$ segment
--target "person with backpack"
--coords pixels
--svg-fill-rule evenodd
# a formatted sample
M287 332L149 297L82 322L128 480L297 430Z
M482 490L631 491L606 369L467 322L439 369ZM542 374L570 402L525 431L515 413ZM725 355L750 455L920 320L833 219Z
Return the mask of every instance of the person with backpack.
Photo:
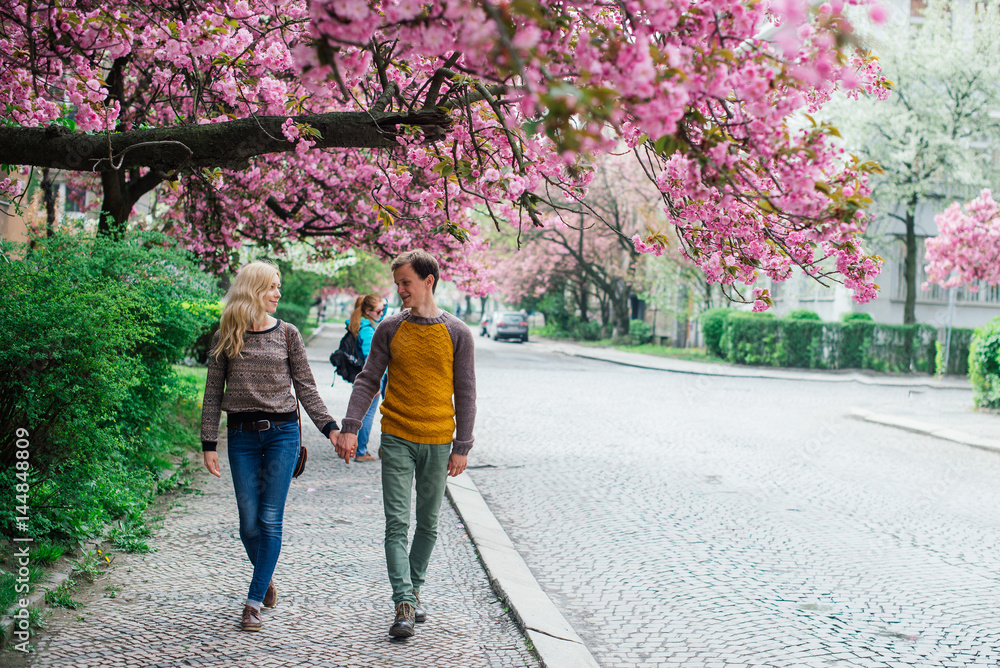
M240 538L254 570L241 617L242 631L260 631L262 627L261 606L275 607L278 593L272 579L281 549L284 507L300 450L300 431L297 406L299 401L317 429L335 444L339 427L317 391L301 334L295 326L272 317L281 296L281 275L276 265L257 260L240 268L226 297L220 327L213 337L202 408L201 435L204 463L210 474L221 478L217 448L222 410L227 414L227 450L238 509Z
M395 617L388 634L399 639L414 635L415 625L428 619L420 594L438 532L438 522L447 476L457 476L466 469L468 454L473 447L476 400L474 340L467 324L436 306L433 296L440 276L438 261L423 249L404 252L393 261L391 268L403 310L386 318L376 329L366 365L357 377L335 450L347 463L354 454L365 411L379 391L380 379L388 369L388 382L381 411L381 475L385 521L384 546ZM415 481L416 496L416 527L408 550L411 499Z
M356 337L362 362L362 368L370 350L376 327L381 320L385 310L385 299L375 294L366 294L357 298L350 318L346 323L348 332ZM361 462L376 461L375 457L368 453L367 448L374 420L379 404L379 395L376 394L363 419L361 427L358 432L358 445L354 460Z

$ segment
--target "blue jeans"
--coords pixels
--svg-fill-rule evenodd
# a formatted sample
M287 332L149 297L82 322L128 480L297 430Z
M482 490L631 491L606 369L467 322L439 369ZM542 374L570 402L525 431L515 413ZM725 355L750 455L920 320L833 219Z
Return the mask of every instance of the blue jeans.
M228 429L228 455L236 495L240 524L240 536L248 557L254 568L247 600L261 602L276 566L281 547L283 512L299 449L299 425L291 422L262 431L245 431L241 429Z
M370 435L378 408L380 400L379 394L376 394L370 407L363 418L362 425L357 433L358 443L356 454L359 457L367 454L367 446L370 439Z

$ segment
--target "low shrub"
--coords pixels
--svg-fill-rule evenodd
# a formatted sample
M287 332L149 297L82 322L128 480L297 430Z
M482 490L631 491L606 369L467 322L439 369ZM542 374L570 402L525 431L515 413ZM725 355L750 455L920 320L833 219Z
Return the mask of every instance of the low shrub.
M950 335L950 348L946 364L945 359L944 341L940 340L936 342L936 351L935 370L936 375L958 375L965 376L969 375L969 355L975 330L963 328L952 328ZM943 339L946 335L941 334Z
M787 313L784 317L790 320L803 320L822 321L822 318L815 312L809 309L793 309Z
M634 319L629 322L629 334L633 345L641 345L649 342L652 337L652 326L643 320Z
M721 342L726 317L736 310L727 308L712 308L704 311L698 316L701 326L701 331L706 349L709 353L717 357L724 358L726 354L722 347Z
M574 327L572 331L573 338L584 341L596 341L603 338L603 329L599 323L594 321L588 321L586 322L578 322Z
M218 302L214 281L199 271L191 258L176 250L165 236L146 233L120 241L63 234L36 240L32 248L4 243L3 250L12 259L0 274L0 290L19 307L0 311L0 325L10 338L0 352L0 459L0 534L77 540L97 534L113 519L141 514L156 488L157 472L188 444L197 444L196 431L182 429L174 414L180 399L191 401L190 384L177 378L171 365L183 357L211 320L208 312L189 305ZM27 485L26 501L32 512L27 525L18 524L16 485ZM25 460L15 442L20 434L29 444Z
M802 310L799 317L792 317L791 313L781 322L781 331L785 355L782 366L808 368L827 368L829 365L824 356L823 339L823 334L826 329L823 323L814 312ZM803 314L811 314L814 318Z
M979 407L995 409L1000 408L1000 318L995 318L982 328L976 330L972 338L968 362L970 379L973 386L975 403Z
M723 321L723 332L719 345L725 353L725 358L728 362L751 365L782 366L786 357L781 334L783 324L770 312L756 313L741 311L732 311Z

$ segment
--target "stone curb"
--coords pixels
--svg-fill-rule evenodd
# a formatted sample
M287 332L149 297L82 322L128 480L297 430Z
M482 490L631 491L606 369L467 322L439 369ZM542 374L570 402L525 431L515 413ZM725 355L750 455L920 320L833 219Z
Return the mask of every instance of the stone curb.
M542 589L479 492L468 473L448 479L447 493L477 549L480 559L494 590L510 607L517 622L534 647L544 668L600 668L584 643Z
M638 353L587 348L575 345L545 340L542 346L550 351L570 356L616 364L629 367L693 375L762 379L795 380L814 382L856 382L860 384L873 386L924 387L935 389L970 389L968 380L937 379L932 377L874 376L856 372L834 373L830 372L770 370L757 367L741 367L663 358L654 358Z
M33 591L28 598L28 609L42 609L46 607L45 596L49 590L59 588L70 576L70 572L60 572L47 575L45 581L34 584ZM13 616L5 615L0 620L0 633L2 637L0 641L0 648L9 648L12 644L13 634L17 620Z
M994 439L984 438L955 429L943 427L915 420L911 418L878 413L863 408L851 408L851 415L865 421L876 423L916 433L923 434L977 448L996 452L1000 452L1000 441Z
M59 588L71 577L73 568L71 564L65 558L60 563L61 567L71 569L67 571L54 571L47 574L44 580L33 585L33 589L28 598L28 608L40 610L47 606L45 599L47 592ZM0 649L8 648L11 644L12 636L17 619L5 614L0 620ZM89 551L95 551L100 548L97 543L87 543L80 548L85 554Z

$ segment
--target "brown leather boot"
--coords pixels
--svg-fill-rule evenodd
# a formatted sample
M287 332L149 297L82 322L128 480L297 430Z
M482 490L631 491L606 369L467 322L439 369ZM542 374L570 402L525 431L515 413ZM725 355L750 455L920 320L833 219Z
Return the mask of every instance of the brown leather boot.
M268 586L262 601L262 605L265 607L274 608L277 602L277 594L275 586L272 579Z
M414 634L415 616L413 605L403 602L397 606L396 611L395 620L389 631L389 635L393 637L400 638L410 637Z
M247 604L242 613L241 627L243 631L260 631L262 627L262 620L260 611Z
M414 619L416 623L424 623L426 620L426 612L421 603L419 593L414 592L416 603L414 606Z

